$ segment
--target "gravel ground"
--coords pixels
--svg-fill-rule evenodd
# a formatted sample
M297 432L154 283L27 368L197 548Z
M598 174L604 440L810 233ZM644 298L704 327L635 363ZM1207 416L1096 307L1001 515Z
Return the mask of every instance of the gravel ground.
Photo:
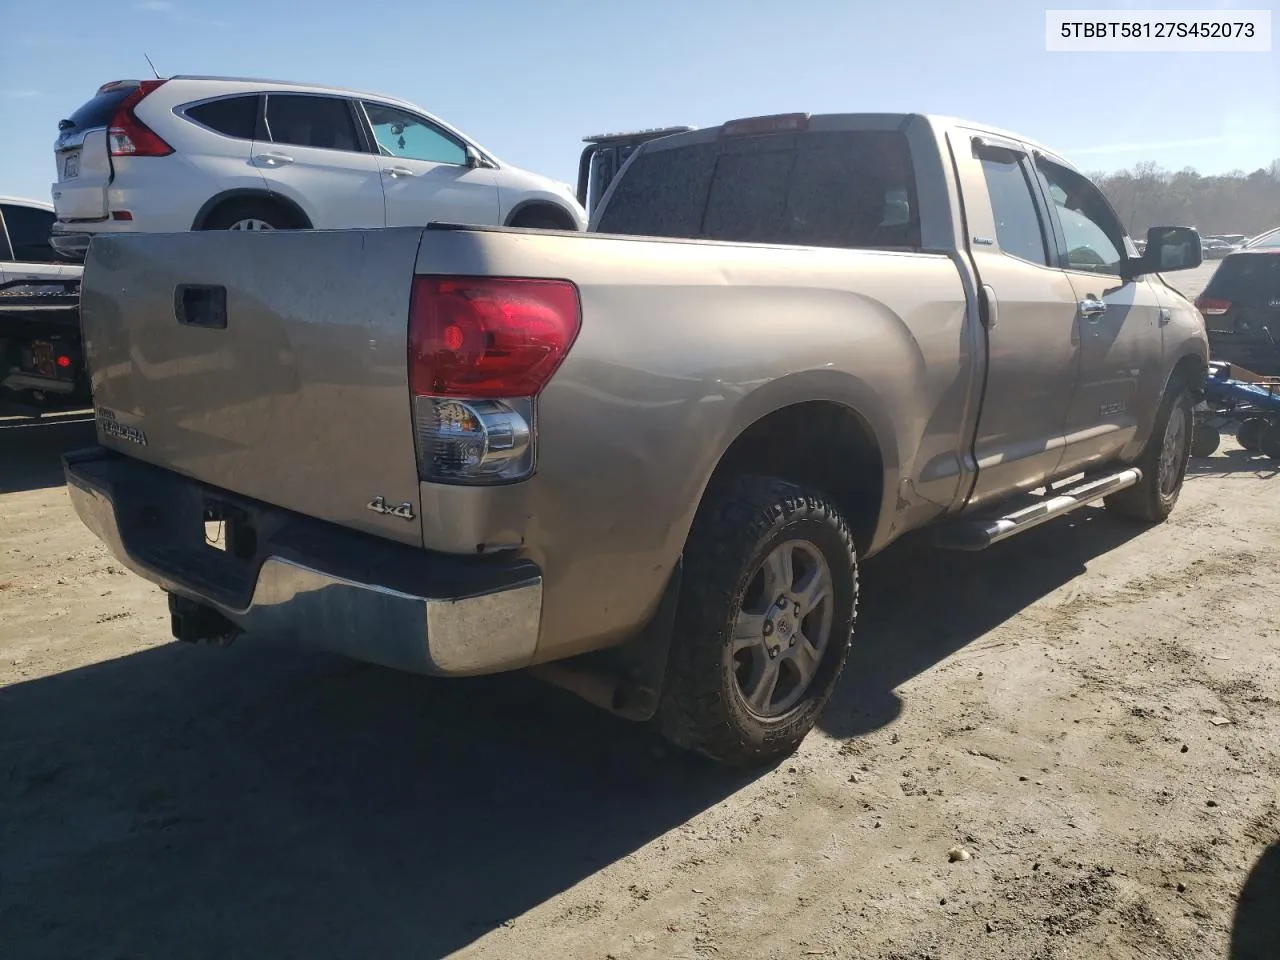
M113 562L74 518L60 484L57 453L93 440L90 425L71 416L0 422L0 934L8 958L474 957L633 958L1216 958L1277 960L1280 949L1280 485L1275 464L1225 444L1212 458L1196 462L1173 520L1145 531L1088 509L977 555L940 554L911 539L865 565L863 614L851 664L821 727L791 760L753 775L722 772L663 746L650 734L519 676L439 683L253 639L223 650L170 643L162 594Z

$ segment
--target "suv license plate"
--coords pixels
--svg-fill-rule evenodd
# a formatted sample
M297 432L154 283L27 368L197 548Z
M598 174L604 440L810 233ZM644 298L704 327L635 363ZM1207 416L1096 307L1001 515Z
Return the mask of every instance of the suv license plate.
M80 153L77 151L66 156L63 163L63 179L68 180L78 177Z

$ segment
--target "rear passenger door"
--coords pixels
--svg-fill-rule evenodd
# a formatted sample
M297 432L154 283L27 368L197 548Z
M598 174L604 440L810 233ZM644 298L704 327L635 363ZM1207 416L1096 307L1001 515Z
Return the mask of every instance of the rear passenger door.
M289 198L308 214L315 229L333 229L385 226L383 192L378 157L370 151L358 125L354 102L341 97L304 93L267 93L264 112L264 139L254 141L250 162L262 173L268 188Z
M1074 289L1064 272L1051 261L1051 228L1031 159L1022 145L983 134L953 134L953 149L960 177L971 250L981 285L988 347L987 376L973 452L979 470L969 506L977 506L1016 490L1031 490L1041 485L1060 468L1068 411L1078 378L1079 360Z

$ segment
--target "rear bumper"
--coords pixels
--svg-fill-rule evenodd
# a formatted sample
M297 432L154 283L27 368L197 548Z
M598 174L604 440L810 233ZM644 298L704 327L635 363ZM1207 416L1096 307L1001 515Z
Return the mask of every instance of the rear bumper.
M440 555L353 531L219 491L173 473L97 448L65 455L64 467L70 499L81 520L130 569L167 591L213 609L246 633L268 633L389 667L433 675L472 675L522 668L530 663L538 643L543 581L537 567L525 559ZM242 542L253 545L239 557L206 545L202 523L210 504L237 517Z

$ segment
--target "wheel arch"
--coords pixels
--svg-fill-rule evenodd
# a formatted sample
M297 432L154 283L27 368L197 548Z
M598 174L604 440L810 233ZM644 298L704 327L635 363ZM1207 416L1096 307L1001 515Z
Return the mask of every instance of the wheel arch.
M717 460L699 498L699 505L725 481L738 474L756 473L810 486L833 499L849 523L860 557L878 549L884 537L883 525L896 484L896 451L884 426L857 405L834 399L802 399L770 407L740 426Z
M312 229L312 220L297 202L281 194L269 191L249 188L237 188L218 193L205 202L195 216L191 229L195 231L204 229L204 225L216 210L228 203L245 200L254 200L270 204L283 211L296 223L304 225L298 229Z
M575 231L579 229L576 220L572 214L564 205L547 198L533 197L521 201L514 206L505 219L504 226L512 226L523 216L533 213L545 213L558 220L564 230Z

